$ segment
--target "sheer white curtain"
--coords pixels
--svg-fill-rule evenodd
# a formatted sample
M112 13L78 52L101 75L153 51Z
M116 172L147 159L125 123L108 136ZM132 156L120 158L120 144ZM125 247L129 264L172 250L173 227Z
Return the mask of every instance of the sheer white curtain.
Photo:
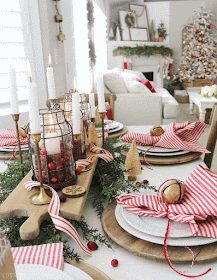
M87 0L73 0L73 16L74 36L75 58L75 62L77 85L77 89L81 92L88 92L90 89L90 79L89 58L88 37L88 33L87 10Z
M95 72L98 74L105 72L107 68L107 20L105 11L104 2L101 0L93 0L94 8L94 19L95 17L94 26L94 42L95 46L96 58Z

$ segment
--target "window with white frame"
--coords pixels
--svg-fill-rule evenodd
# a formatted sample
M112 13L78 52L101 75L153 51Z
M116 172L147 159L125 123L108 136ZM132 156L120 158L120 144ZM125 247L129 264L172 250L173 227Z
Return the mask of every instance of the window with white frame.
M19 0L9 0L5 1L1 1L0 6L0 103L5 103L9 102L10 98L9 93L9 77L8 72L10 65L15 69L17 78L17 88L18 92L19 100L27 99L27 80L26 57L24 43L23 28L21 16L21 9Z
M43 58L43 54L40 22L39 1L37 0L8 0L4 1L0 1L0 115L6 115L10 114L9 105L10 96L9 95L9 77L8 73L10 65L14 68L16 72L18 97L20 106L20 112L24 112L28 111L27 100L28 100L27 71L27 58L30 62L32 75L35 82L36 82L39 95L39 103L41 107L44 106L46 99L46 87L45 72Z

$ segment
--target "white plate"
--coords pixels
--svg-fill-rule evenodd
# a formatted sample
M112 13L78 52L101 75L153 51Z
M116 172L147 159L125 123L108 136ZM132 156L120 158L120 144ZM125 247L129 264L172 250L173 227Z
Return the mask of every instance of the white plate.
M120 125L116 128L112 130L109 130L108 134L109 132L109 134L112 133L117 132L123 129L124 125L121 123L118 124Z
M188 151L184 151L182 150L174 152L153 152L147 151L149 152L145 152L142 150L138 149L138 151L143 153L147 155L154 156L163 156L161 157L166 156L166 157L171 156L176 156L186 154L190 152Z
M113 130L119 127L119 122L108 120L106 121L105 122L106 127L107 126L109 130Z
M122 216L128 224L137 230L146 234L153 235L159 237L164 237L165 232L167 225L167 218L146 217L142 217L135 214L127 210L123 207L120 204L116 207L120 208L120 212ZM191 237L192 235L189 225L184 223L179 223L172 221L171 222L170 233L169 237L172 238L176 238Z
M25 264L21 265L15 265L16 274L17 276L17 280L43 280L77 280L80 279L73 275L74 276L69 275L67 272L63 271L51 267L40 265L36 265Z
M0 147L0 151L11 152L15 151L16 150L17 151L18 150L18 146L2 146L4 147ZM29 149L28 145L24 144L26 145L21 145L21 150L28 150Z
M180 152L180 149L171 149L160 147L147 146L143 146L137 145L137 147L138 149L146 152L148 149L148 152L154 153L158 154L156 153L165 153Z
M23 265L15 265L16 272L17 276L17 280L30 280L29 275L31 275L31 280L61 280L93 280L90 276L78 268L72 265L65 263L64 266L64 271L59 270L51 267L40 265L31 265L27 264Z
M118 223L125 231L138 238L152 243L163 245L164 243L164 238L150 235L143 233L137 230L132 227L125 221L120 212L120 208L116 207L115 212L115 216ZM183 238L178 238L176 239L172 238L168 238L167 241L167 245L180 247L189 246L196 246L214 243L215 241L216 243L217 239L208 238L202 237L195 237L191 236L193 237Z

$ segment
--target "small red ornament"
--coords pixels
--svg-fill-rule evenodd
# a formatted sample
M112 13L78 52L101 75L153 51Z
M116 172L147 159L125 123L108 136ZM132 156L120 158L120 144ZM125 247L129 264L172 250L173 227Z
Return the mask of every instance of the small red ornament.
M56 182L57 184L58 180L56 177L52 177L51 180L51 182L55 184Z
M197 27L195 30L195 33L199 33L200 31L199 27L198 29Z
M48 169L51 170L55 170L57 166L58 165L54 162L49 162L48 165Z
M143 182L143 184L149 184L149 181L146 179L144 179Z
M210 23L207 27L209 28L207 29L211 29L212 27L212 25Z
M119 263L117 259L112 259L111 264L113 267L117 267Z
M93 241L89 241L87 244L87 247L92 251L97 250L98 249L98 245Z

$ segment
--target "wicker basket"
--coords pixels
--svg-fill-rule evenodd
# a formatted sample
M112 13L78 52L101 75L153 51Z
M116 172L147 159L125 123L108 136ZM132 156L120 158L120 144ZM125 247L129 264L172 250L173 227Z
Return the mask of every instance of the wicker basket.
M214 80L212 79L197 79L192 81L186 80L183 81L183 85L185 89L188 87L197 87L210 86L214 84Z

